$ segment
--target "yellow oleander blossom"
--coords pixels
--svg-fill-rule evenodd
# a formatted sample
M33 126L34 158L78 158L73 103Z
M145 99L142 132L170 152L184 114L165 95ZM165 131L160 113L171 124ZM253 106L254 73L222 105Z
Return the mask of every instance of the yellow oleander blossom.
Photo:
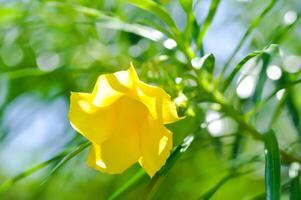
M172 133L163 125L177 121L179 118L176 111L176 106L171 100L170 96L161 88L149 85L139 80L136 71L132 65L128 70L99 76L92 93L85 93L71 92L70 103L69 119L73 128L92 142L92 147L88 156L88 165L100 171L113 174L122 173L137 161L151 177L164 165L169 155L172 148Z

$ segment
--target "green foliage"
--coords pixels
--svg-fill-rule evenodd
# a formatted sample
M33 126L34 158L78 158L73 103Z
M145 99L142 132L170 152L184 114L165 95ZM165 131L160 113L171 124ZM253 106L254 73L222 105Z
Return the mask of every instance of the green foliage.
M274 199L272 200L280 199L280 193L281 179L280 174L281 176L280 169L280 158L277 139L273 131L270 131L264 134L265 152L265 161L266 159L265 167L266 165L265 172L265 177L266 187L267 199L270 200Z
M301 46L298 42L300 31L300 1L273 0L263 3L259 1L226 1L214 0L208 1L188 0L170 1L166 0L76 1L15 1L0 3L0 123L0 199L188 199L297 199L301 198L300 182L301 144L301 101L299 97L301 77ZM71 129L66 115L69 102L70 91L90 92L99 74L114 72L128 67L130 62L134 64L142 81L165 88L179 108L178 112L183 119L166 127L173 132L174 148L164 166L150 179L138 165L133 166L122 175L109 175L89 169L85 164L86 150L91 145ZM219 31L223 34L222 40L229 41L233 50L216 38L210 43ZM237 24L238 28L225 32L230 24ZM53 105L57 100L63 100L63 106ZM37 147L28 148L36 143L41 144ZM248 85L241 91L240 86Z
M204 22L201 27L202 27L199 35L197 39L197 44L198 48L202 48L202 42L206 33L208 30L212 22L218 7L220 0L212 0L210 6L208 14Z

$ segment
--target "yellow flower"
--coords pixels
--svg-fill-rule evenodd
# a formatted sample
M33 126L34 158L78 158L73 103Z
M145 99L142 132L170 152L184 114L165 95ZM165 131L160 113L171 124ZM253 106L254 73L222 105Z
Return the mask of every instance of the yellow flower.
M140 81L133 66L131 66L128 70L99 76L92 93L83 93L71 92L69 119L73 128L93 143L89 153L88 160L88 165L100 171L113 174L121 173L138 161L148 174L152 176L158 171L165 162L169 155L172 147L172 133L163 125L177 121L179 118L176 111L176 106L171 100L169 95L162 89L158 87L152 86Z

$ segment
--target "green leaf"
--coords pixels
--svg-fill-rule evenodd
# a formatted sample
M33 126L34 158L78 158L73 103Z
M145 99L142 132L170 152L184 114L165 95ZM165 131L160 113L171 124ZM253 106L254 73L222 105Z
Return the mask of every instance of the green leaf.
M109 16L105 14L101 11L93 8L91 8L84 6L73 4L68 4L63 2L53 1L48 1L50 2L46 2L46 5L50 7L66 7L71 8L81 13L85 14L89 16L100 18L109 18Z
M301 137L301 127L300 114L298 110L298 106L296 102L296 97L297 97L294 92L294 88L290 87L286 89L286 107L287 109L293 124L300 139ZM281 80L285 83L288 82L288 74L284 73Z
M47 5L53 7L70 7L77 11L78 12L85 14L85 15L94 17L98 20L97 21L89 22L84 22L81 24L96 24L104 28L117 30L132 33L140 36L154 41L158 41L162 39L163 37L163 33L167 35L168 36L170 36L170 33L161 27L157 26L155 28L159 29L157 30L156 30L150 27L139 24L132 23L128 23L124 21L122 21L119 17L112 14L109 15L108 13L92 8L87 7L83 6L66 4L67 3L55 2L48 2Z
M165 178L166 175L176 162L181 156L181 155L185 153L195 139L196 138L195 134L188 134L190 135L186 136L181 144L177 146L176 147L168 158L164 166L157 172L148 185L143 195L144 197L144 199L151 199L155 193L158 188Z
M77 155L89 146L91 145L91 142L90 141L86 141L70 152L54 167L45 179L44 181L46 181L50 176L54 174L65 164L71 159Z
M70 150L66 149L60 153L56 156L27 170L4 182L1 184L0 185L0 193L4 192L12 186L13 186L13 184L42 169L47 166L58 161L60 161L59 162L47 177L47 178L51 175L55 173L60 167L68 161L87 147L91 144L89 141L83 143L70 152Z
M271 130L263 135L264 142L265 146L265 181L266 199L269 200L279 200L280 198L281 182L281 174L280 157L278 143L275 135L273 131Z
M218 182L215 186L210 189L198 198L200 199L198 200L209 200L218 190L219 189L229 180L234 177L234 174L228 174L225 176L219 181Z
M217 10L220 3L220 0L212 0L210 6L209 11L203 24L201 28L200 34L199 35L197 39L197 46L200 50L202 47L202 43L203 39L209 28L212 23L213 20Z
M268 101L272 99L280 90L285 89L289 91L290 87L291 87L297 84L301 83L301 79L298 80L294 81L291 81L283 84L278 87L273 91L263 100L259 102L249 111L247 115L248 117L252 116L258 112L262 107L268 103ZM296 117L296 122L298 121ZM293 110L292 108L291 110ZM296 112L296 109L295 110Z
M236 75L241 69L245 63L246 63L251 59L257 56L259 56L266 53L267 54L272 54L279 51L279 49L278 45L274 44L272 44L268 46L261 50L252 52L253 53L248 54L245 58L240 61L232 71L228 77L226 78L222 87L222 91L225 91L228 87Z
M242 166L250 164L253 162L259 161L258 160L259 156L257 155L255 155L247 158L237 159L231 160L230 165L230 172L229 172L216 183L213 187L208 190L198 198L201 200L209 200L221 187L231 179L239 177L250 173L254 171L255 170L249 170L242 172L238 172L239 169L243 167Z
M190 63L190 59L194 57L194 53L190 47L190 45L188 41L187 40L187 36L183 35L178 29L175 23L171 17L168 12L164 7L153 1L149 0L145 0L141 1L137 0L127 0L129 3L137 7L147 11L159 17L166 24L173 34L172 38L176 41L179 48L184 54L189 67L192 68Z
M280 26L276 27L275 31L273 31L273 37L271 41L273 43L275 43L280 44L285 37L287 36L290 31L297 23L300 20L301 12L299 12L296 19L293 23L286 25L282 27Z
M65 152L62 153L50 159L35 166L27 170L4 182L0 184L0 194L6 191L7 190L17 182L23 179L40 170L57 161L58 161L64 157L67 153Z
M259 78L256 85L255 91L252 98L253 102L258 102L261 98L262 94L265 84L265 83L267 79L266 71L271 59L271 55L266 53L263 53L261 56L263 63L259 74Z
M20 69L5 71L0 74L0 78L2 76L8 76L9 80L16 79L29 76L39 76L47 74L48 72L43 71L37 68L22 68L24 69Z
M272 127L277 120L284 109L283 110L287 97L287 91L284 91L284 93L282 97L281 98L280 102L278 104L276 109L275 110L269 125L269 127Z
M162 40L163 36L163 33L150 27L138 24L133 24L127 23L122 21L117 18L112 19L98 22L96 22L97 25L103 28L118 30L127 32L132 33L151 40L156 42Z
M239 155L241 152L243 148L243 141L244 139L242 135L238 133L235 137L235 138L232 148L231 157L232 159L236 159ZM242 130L237 129L240 131Z
M250 173L248 172L244 173L230 173L225 176L219 181L218 182L215 186L210 189L198 198L200 199L198 200L207 200L211 199L212 196L226 183L231 179L243 175L247 173Z
M260 23L262 21L266 14L268 14L271 9L273 8L277 1L278 0L271 0L267 6L264 9L252 22L249 27L244 34L242 38L238 44L235 48L233 52L226 63L222 71L222 73L225 73L230 64L232 60L236 55L237 53L240 49L246 40L252 32Z
M300 176L300 171L298 170L296 171L297 175L298 176L293 177L290 182L290 200L294 200L301 199L301 193Z
M142 0L144 1L136 0L127 0L127 2L137 7L147 11L159 17L170 29L175 35L179 35L178 30L175 23L171 17L168 12L165 8L158 4L153 1L149 0Z
M250 198L250 200L265 200L266 198L266 193L264 192L262 193L260 193ZM286 192L287 190L290 186L290 182L287 182L281 186L281 191Z
M181 5L185 11L187 13L188 13L192 10L193 0L179 0L179 1Z
M120 187L115 191L108 197L108 200L113 200L120 196L121 194L131 187L141 178L146 174L144 170L140 168L138 172L135 174Z
M184 35L185 36L187 41L190 41L193 34L192 35L193 29L192 31L194 23L196 23L196 22L193 11L193 0L179 0L180 3L186 14L186 18L187 18L186 22L186 26L185 30Z
M112 69L107 68L103 68L91 69L93 68L87 69L79 69L68 67L70 68L64 67L62 67L52 71L43 71L36 67L32 67L30 68L24 68L8 70L1 72L0 77L5 76L3 77L8 77L8 79L12 80L26 77L37 76L43 76L57 74L75 74L79 73L80 74L85 73L89 73L89 74L93 73L97 74L104 73L109 73L113 72Z
M202 69L205 70L211 74L213 74L215 65L215 58L213 54L212 53L208 53L210 54L205 54L207 55L203 56L202 60L203 58L203 62Z
M210 53L205 55L201 58L200 58L195 62L198 62L196 67L201 69L196 69L195 71L197 72L198 76L198 81L203 83L204 84L208 85L208 83L212 81L214 71L215 63L215 59L214 55Z

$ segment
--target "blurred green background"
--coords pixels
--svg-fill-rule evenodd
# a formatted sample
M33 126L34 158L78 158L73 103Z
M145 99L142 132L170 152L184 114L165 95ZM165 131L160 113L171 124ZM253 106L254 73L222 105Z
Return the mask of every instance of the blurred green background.
M83 92L91 92L97 78L100 74L112 72L128 68L130 62L134 63L141 80L164 88L172 97L178 105L180 115L187 116L183 121L167 126L174 132L174 146L180 144L187 135L193 132L198 134L189 147L177 160L159 182L158 187L152 188L150 178L136 165L120 175L110 175L101 173L87 167L86 162L87 150L81 152L62 166L53 174L49 174L59 160L50 163L41 170L12 184L0 193L0 199L9 200L41 199L50 200L70 199L74 200L97 199L145 199L146 193L151 193L152 199L196 199L213 190L212 199L239 199L265 198L264 165L264 143L253 139L247 134L239 134L245 130L235 120L219 111L219 105L207 101L201 90L196 89L194 80L190 77L192 73L187 64L197 69L203 64L202 56L211 52L215 58L214 72L210 71L209 76L214 79L220 75L222 69L250 25L270 3L270 1L250 0L231 0L215 1L219 5L207 32L202 41L202 51L197 44L198 36L210 9L211 0L184 1L172 0L154 0L174 20L178 32L185 33L173 40L167 28L168 23L155 13L148 12L123 0L66 0L62 1L24 0L0 0L0 184L22 172L56 155L62 151L78 146L84 139L72 129L67 118L70 91ZM270 57L265 70L265 62L256 57L247 61L224 95L243 116L276 88L289 81L299 80L301 65L301 25L298 20L301 4L299 0L278 0L249 34L238 52L229 63L229 69L233 69L236 64L249 53L273 43L279 44L279 53ZM277 136L279 146L298 157L301 157L300 142L300 117L301 111L300 86L296 85L287 89L285 106L277 108L281 111L274 124L270 124L271 116L285 91L279 92L251 118L250 123L259 130L265 130L267 126L272 126ZM281 169L282 183L290 182L289 172L301 165L283 165ZM289 199L289 188L284 185L281 199ZM242 172L229 177L229 169L238 168ZM187 48L194 52L187 56L183 50ZM187 2L192 3L192 7L185 7ZM216 82L219 88L225 82ZM258 89L258 85L262 85L262 90Z

